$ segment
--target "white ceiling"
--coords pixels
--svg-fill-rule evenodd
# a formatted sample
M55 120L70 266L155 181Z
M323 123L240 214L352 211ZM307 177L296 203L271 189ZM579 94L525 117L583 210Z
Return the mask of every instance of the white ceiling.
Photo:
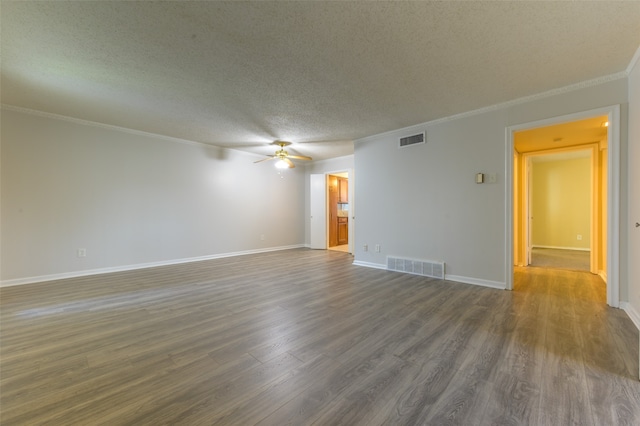
M176 2L71 2L1 1L1 99L4 104L210 144L252 150L263 155L275 151L267 144L278 138L296 143L288 150L321 159L352 153L354 139L437 119L625 71L640 43L640 2Z

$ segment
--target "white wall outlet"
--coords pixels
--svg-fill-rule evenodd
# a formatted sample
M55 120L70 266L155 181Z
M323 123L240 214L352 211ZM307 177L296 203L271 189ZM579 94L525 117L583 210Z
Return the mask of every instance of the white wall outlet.
M379 253L380 251L380 246L381 245L377 244L375 246L375 252Z
M84 248L81 248L77 249L77 257L81 258L82 257L86 257L86 249Z
M366 252L368 251L368 246L369 245L365 244L363 246L363 251Z
M577 240L580 240L578 241L582 240L582 235L580 234L577 235Z

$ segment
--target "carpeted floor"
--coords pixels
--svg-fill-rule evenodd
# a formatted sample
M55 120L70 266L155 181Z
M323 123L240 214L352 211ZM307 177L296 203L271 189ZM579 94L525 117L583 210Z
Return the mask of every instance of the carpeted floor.
M548 268L584 271L590 271L590 252L588 251L557 249L537 248L533 248L532 255L532 261L530 266Z

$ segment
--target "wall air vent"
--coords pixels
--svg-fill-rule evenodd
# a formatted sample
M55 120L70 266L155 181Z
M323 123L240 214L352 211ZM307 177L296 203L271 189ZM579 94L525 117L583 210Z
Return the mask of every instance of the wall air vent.
M426 140L426 136L425 132L422 132L422 133L400 138L399 142L399 146L400 148L412 145L419 144L425 144Z
M445 263L438 261L416 260L391 257L387 257L387 270L402 272L407 273L441 279L445 279Z

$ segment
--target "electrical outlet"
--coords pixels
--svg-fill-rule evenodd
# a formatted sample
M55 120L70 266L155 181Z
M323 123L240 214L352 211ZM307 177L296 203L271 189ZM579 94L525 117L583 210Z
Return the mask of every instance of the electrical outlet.
M379 253L380 251L380 246L381 245L377 244L375 246L375 252Z
M368 246L369 245L365 244L363 246L363 251L366 252L368 251Z
M580 234L577 235L577 240L580 240L578 241L582 240L582 235Z
M77 249L77 257L86 257L86 249L84 248L81 248Z

